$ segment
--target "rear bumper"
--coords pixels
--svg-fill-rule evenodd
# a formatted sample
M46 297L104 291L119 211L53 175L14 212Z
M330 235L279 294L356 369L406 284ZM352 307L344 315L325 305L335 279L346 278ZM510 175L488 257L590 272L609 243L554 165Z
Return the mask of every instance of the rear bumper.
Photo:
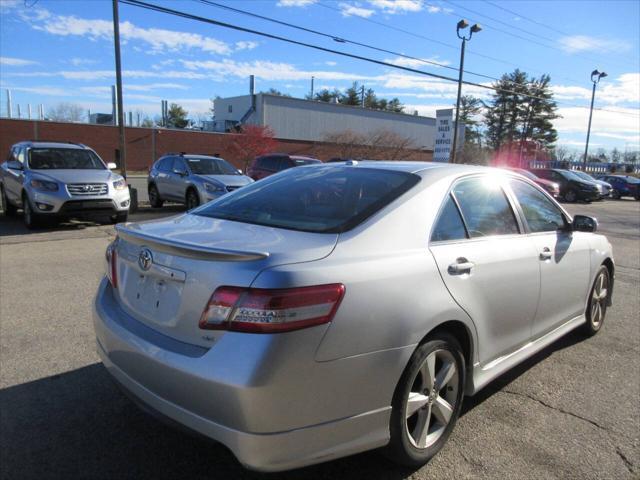
M245 467L261 471L278 471L296 468L380 447L388 443L391 398L398 379L414 347L409 347L328 362L316 362L312 357L325 330L312 328L295 332L300 334L287 340L283 335L238 334L229 331L209 349L170 339L130 318L117 318L125 313L117 306L107 282L102 281L94 305L94 320L98 352L106 368L122 387L144 405L166 417L227 446Z

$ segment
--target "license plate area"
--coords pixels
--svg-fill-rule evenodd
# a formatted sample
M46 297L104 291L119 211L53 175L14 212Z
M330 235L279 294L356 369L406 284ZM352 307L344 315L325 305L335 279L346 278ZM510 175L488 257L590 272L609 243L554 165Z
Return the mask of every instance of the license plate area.
M148 323L166 327L174 327L178 322L182 297L186 276L183 272L158 265L150 271L143 272L132 262L124 257L121 267L121 276L122 280L120 290L121 300L126 308L136 317Z

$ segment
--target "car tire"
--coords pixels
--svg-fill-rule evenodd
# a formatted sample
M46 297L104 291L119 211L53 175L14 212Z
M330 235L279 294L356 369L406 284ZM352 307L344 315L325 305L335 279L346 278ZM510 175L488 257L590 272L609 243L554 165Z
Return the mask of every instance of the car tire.
M200 200L197 191L192 188L189 188L186 193L185 204L188 211L193 209L199 206L200 204Z
M161 198L158 190L155 184L151 184L148 188L148 192L149 200L151 207L156 208L161 208L165 202Z
M129 212L122 212L120 213L114 214L110 219L112 224L122 223L127 221Z
M573 203L577 201L578 197L578 192L574 189L568 189L565 193L563 197L565 201L569 203Z
M17 208L15 205L11 204L7 197L3 186L0 185L0 195L2 206L3 214L8 217L15 217L17 213Z
M608 305L610 292L610 276L608 268L604 265L601 265L597 273L588 298L587 308L585 313L586 321L584 328L584 332L589 336L595 335L601 329L604 322Z
M23 194L23 219L26 227L31 230L41 228L45 224L44 220L42 216L35 212L26 194Z
M390 426L390 442L385 451L385 455L395 462L410 467L418 467L424 465L442 449L455 425L461 409L465 382L465 359L459 343L453 336L443 332L434 334L416 349L403 373L393 396Z

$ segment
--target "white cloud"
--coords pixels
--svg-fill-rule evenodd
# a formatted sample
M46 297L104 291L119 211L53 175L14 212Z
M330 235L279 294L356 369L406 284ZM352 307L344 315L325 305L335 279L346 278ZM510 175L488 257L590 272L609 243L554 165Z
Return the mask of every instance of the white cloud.
M613 39L609 39L601 37L595 37L584 35L576 35L572 36L566 36L559 39L560 46L566 53L577 53L586 51L591 52L604 53L615 52L619 53L628 51L631 47L629 43L621 40Z
M215 38L194 33L157 28L146 28L140 27L128 21L120 22L120 33L123 43L132 42L140 42L147 47L146 53L156 54L160 53L196 50L211 54L230 55L234 48L227 43ZM72 15L55 15L44 9L40 8L32 11L20 13L22 19L35 29L59 36L80 36L93 41L100 40L112 41L113 27L111 20L91 19L82 18ZM245 50L255 48L259 43L251 41L240 41L235 44L235 50Z
M625 73L614 79L606 76L598 85L596 95L597 104L610 104L631 103L640 104L640 73ZM573 100L581 100L590 101L592 92L591 88L575 86L569 86L557 85L552 87L556 99L568 101Z
M9 77L32 78L59 77L71 80L82 80L86 81L99 80L104 80L115 81L115 74L113 70L96 70L94 71L84 70L78 71L60 71L13 73L7 73L3 75ZM204 79L211 77L201 73L170 70L161 72L149 70L124 70L122 73L124 78L158 78L185 79Z
M98 61L93 59L81 58L76 57L71 59L68 62L75 66L80 66L93 65L98 63Z
M279 7L305 7L314 4L318 0L279 0L276 5Z
M252 50L256 48L259 44L259 42L253 41L239 41L235 43L235 49L236 51L247 50Z
M410 12L416 12L422 9L423 5L421 0L369 0L369 3L373 6L383 11L383 13L394 14Z
M428 5L427 8L427 12L432 14L441 12L442 10L442 8L438 6L432 5Z
M428 65L431 67L441 68L438 66L428 62L434 62L443 65L448 65L451 63L445 60L441 60L436 57L435 58L419 59L415 59L403 57L396 57L391 59L385 59L384 61L391 64L401 66L412 68L419 68Z
M346 3L340 3L339 6L342 15L346 17L352 16L356 16L364 18L368 18L374 14L375 10L363 8L359 6Z
M13 86L11 87L3 86L3 88L8 88L12 90L28 93L39 95L50 96L71 96L76 94L72 90L55 87L44 86L38 87L17 87Z
M24 66L35 65L39 63L34 61L29 60L11 57L0 57L0 65L9 66Z
M378 79L381 77L372 77L360 74L330 71L312 71L300 70L291 64L266 61L238 62L227 59L220 61L199 61L181 60L181 62L187 70L207 71L223 78L230 75L231 76L246 78L252 74L260 79L274 81L310 80L312 75L318 80L365 80Z
M626 108L617 108L620 112L607 111L601 110L594 110L593 115L591 133L592 136L615 138L623 137L629 141L635 141L640 134L640 113L638 109ZM554 125L558 132L565 135L577 133L586 135L589 113L589 108L567 107L569 108L559 108L558 112L562 117L555 120Z
M329 66L336 66L337 64L337 62L333 61L326 61L325 64Z

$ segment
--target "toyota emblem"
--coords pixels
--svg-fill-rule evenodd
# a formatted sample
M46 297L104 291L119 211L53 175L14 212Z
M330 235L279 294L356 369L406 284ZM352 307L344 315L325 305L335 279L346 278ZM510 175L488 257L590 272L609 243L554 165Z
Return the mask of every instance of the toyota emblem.
M141 269L145 271L149 270L153 262L153 257L151 251L147 248L142 248L138 256L138 264Z

